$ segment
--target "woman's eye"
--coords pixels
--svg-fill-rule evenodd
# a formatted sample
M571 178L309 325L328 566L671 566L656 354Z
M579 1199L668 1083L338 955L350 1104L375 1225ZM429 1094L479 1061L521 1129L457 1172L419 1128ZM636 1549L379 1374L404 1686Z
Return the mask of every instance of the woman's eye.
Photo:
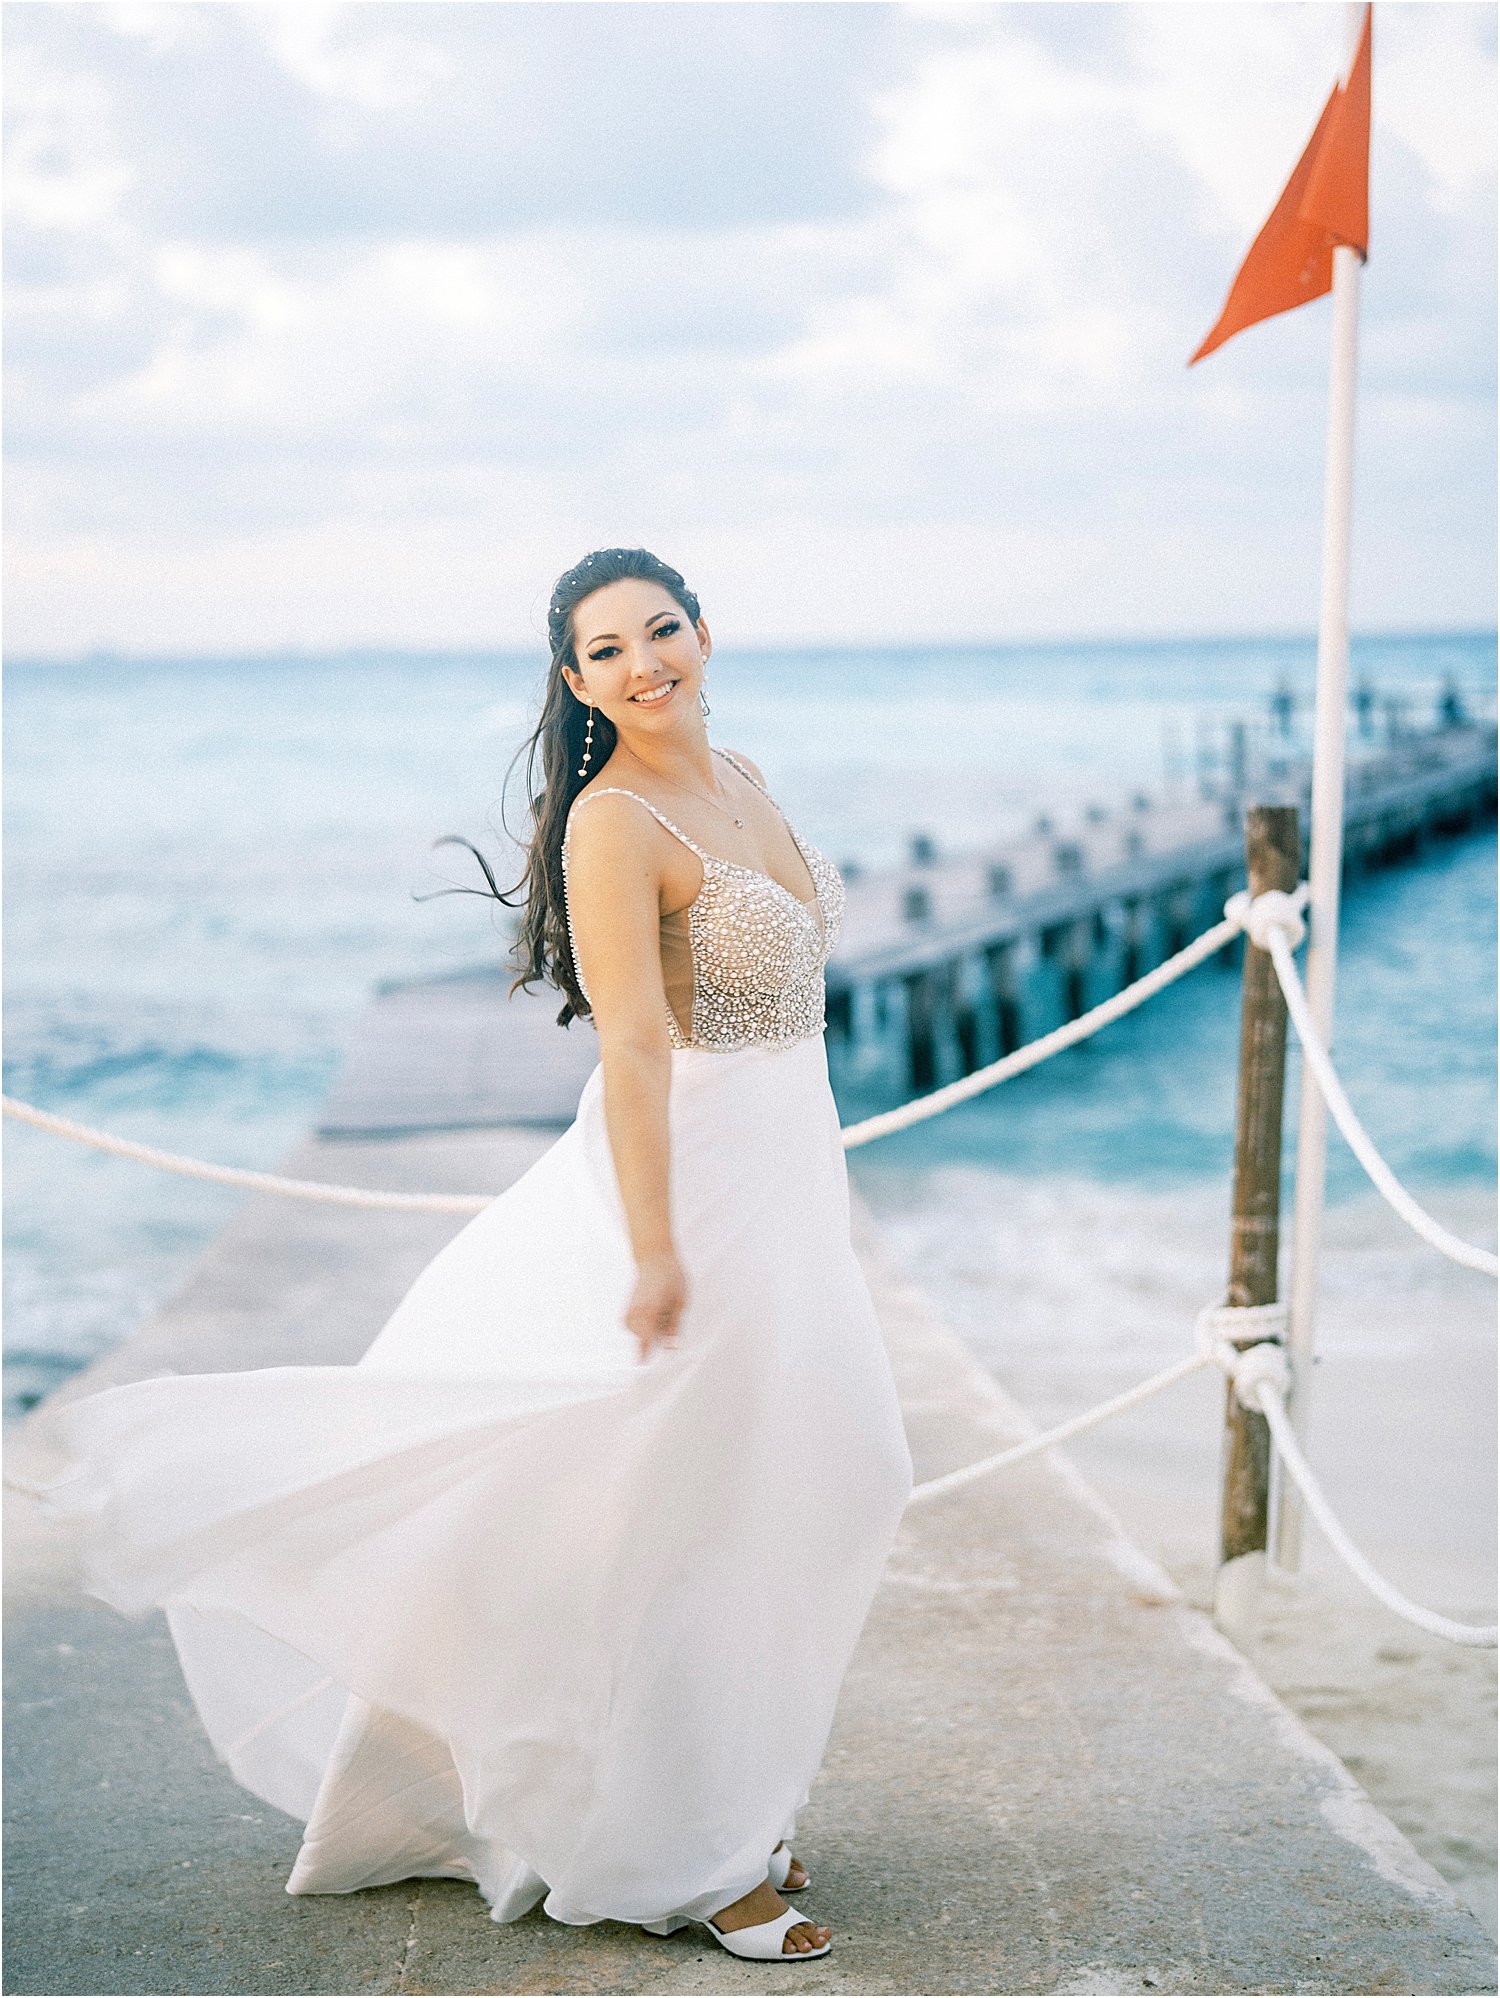
M619 648L612 646L607 646L588 655L591 661L603 660L614 654Z
M680 620L669 620L656 629L654 636L658 637L675 634L680 628Z

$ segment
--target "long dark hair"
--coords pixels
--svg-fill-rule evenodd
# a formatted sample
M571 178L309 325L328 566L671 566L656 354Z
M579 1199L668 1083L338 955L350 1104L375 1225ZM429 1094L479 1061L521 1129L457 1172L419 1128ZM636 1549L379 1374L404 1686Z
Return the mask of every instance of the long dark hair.
M695 625L701 615L699 601L678 572L645 548L610 548L590 553L558 578L549 603L547 623L551 655L539 724L513 756L502 787L501 809L504 826L504 797L516 764L524 759L532 828L529 840L517 840L527 855L521 878L507 891L500 890L486 858L467 840L450 833L434 844L459 843L475 855L489 885L486 889L446 888L435 893L476 893L513 907L518 897L523 909L508 965L517 973L507 993L545 981L562 991L566 1002L556 1019L560 1026L591 1013L590 1005L578 982L568 935L561 858L562 839L571 803L612 752L618 739L614 725L595 708L590 773L579 774L589 710L563 679L563 666L578 670L571 617L578 604L594 590L627 578L660 583Z

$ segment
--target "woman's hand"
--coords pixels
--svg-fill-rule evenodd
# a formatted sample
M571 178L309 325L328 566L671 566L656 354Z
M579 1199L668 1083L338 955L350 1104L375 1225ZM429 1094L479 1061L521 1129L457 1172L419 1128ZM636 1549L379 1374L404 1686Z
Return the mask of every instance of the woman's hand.
M668 1249L638 1261L637 1280L625 1316L625 1323L639 1343L641 1361L648 1359L656 1345L676 1347L678 1324L686 1302L687 1290L684 1272L676 1253Z

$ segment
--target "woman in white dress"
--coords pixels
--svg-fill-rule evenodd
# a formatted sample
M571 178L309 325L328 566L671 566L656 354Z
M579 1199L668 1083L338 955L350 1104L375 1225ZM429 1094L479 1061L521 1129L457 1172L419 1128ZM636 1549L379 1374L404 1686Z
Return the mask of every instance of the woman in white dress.
M876 1314L850 1242L847 1172L823 1042L823 967L839 932L843 885L828 859L792 832L748 760L709 748L701 697L710 636L683 578L645 550L604 550L560 579L549 614L553 661L531 756L543 759L517 944L518 983L546 977L567 996L560 1022L591 1012L601 1051L569 1129L426 1266L358 1364L149 1378L65 1404L53 1417L68 1465L46 1496L85 1521L86 1586L126 1614L163 1606L199 1716L238 1781L305 1824L288 1892L338 1894L421 1875L473 1879L498 1922L536 1907L565 1923L625 1920L662 1935L697 1922L734 1954L772 1961L825 1955L832 1934L782 1897L812 1884L789 1846L823 1757L841 1684L911 1489L912 1466Z

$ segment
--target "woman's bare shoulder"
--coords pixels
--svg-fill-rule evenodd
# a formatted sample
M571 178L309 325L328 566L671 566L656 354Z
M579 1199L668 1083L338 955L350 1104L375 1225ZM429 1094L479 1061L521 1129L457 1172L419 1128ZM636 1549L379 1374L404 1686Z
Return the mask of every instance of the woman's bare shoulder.
M601 782L580 791L570 805L563 841L564 853L575 881L594 880L606 894L625 881L645 877L659 882L670 870L679 843L657 817L645 795Z
M623 840L649 845L658 825L649 809L643 809L645 801L633 792L598 780L578 793L569 806L566 827L570 845L581 841L589 845L607 844L615 847Z
M744 752L726 749L724 753L743 766L759 784L768 788L764 774L756 763Z

